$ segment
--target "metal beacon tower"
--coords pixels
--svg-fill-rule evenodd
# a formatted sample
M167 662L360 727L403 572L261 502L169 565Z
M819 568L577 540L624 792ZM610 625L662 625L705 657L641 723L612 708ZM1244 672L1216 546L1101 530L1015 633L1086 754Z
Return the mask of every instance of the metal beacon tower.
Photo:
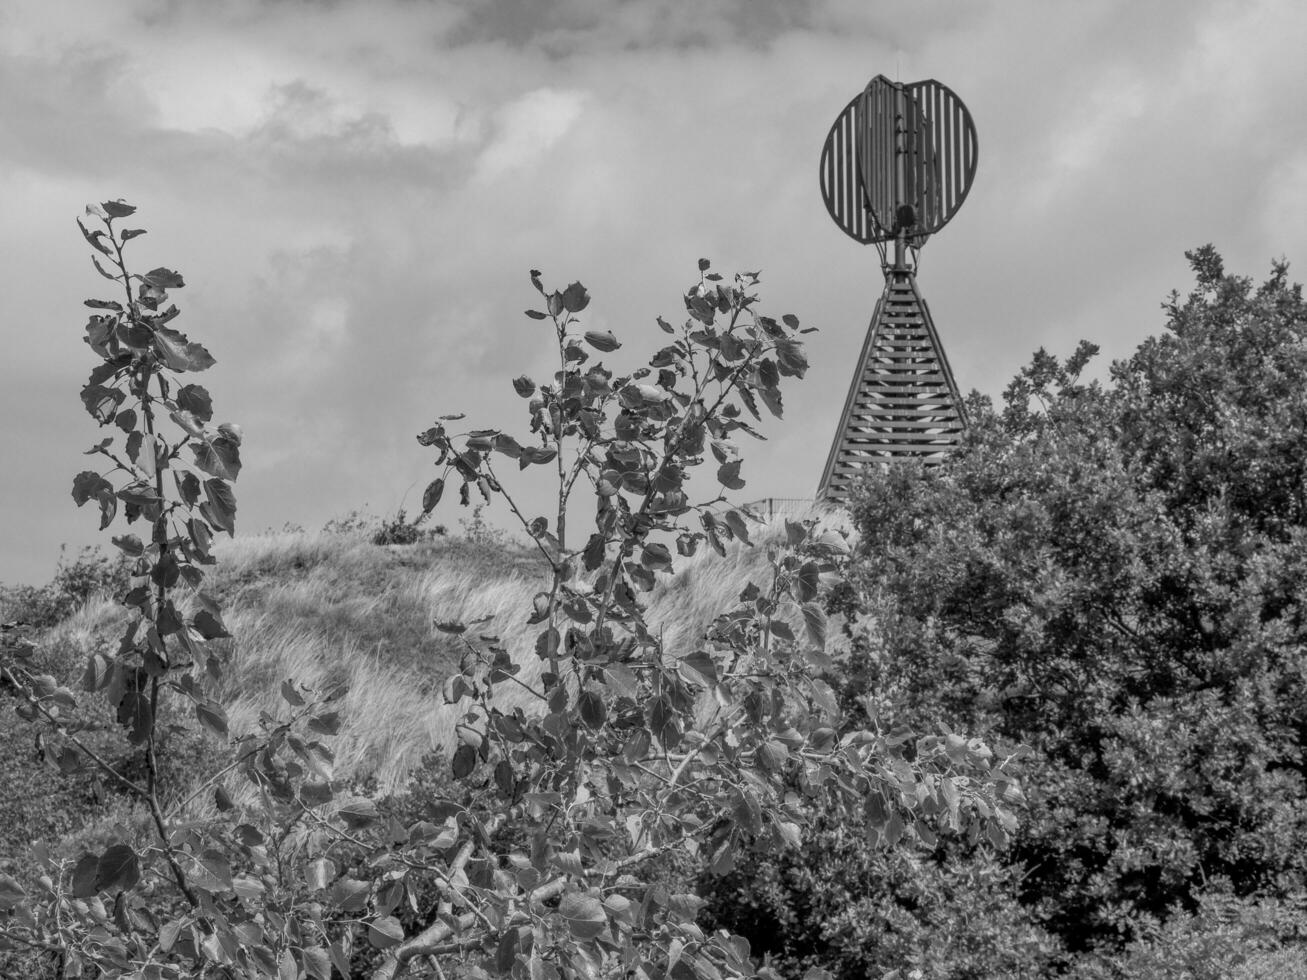
M840 112L825 142L820 165L820 185L830 215L843 231L860 243L877 245L886 288L876 306L816 496L821 502L844 503L862 467L899 460L938 463L957 446L966 424L965 410L928 308L918 288L915 274L921 246L953 217L965 199L973 181L977 158L975 127L965 105L949 88L934 80L898 84L878 75Z

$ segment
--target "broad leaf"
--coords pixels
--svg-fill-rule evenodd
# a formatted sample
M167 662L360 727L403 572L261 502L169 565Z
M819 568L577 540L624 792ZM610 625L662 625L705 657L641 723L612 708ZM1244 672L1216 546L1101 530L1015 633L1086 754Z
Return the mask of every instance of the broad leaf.
M98 421L103 423L109 421L116 409L127 397L120 389L98 385L86 385L81 391L81 398L89 414Z
M328 858L320 857L309 862L305 867L305 879L308 886L311 890L318 890L325 889L336 878L338 871L336 863Z
M125 217L131 215L136 211L136 207L126 203L123 199L119 199L112 201L102 202L100 206L103 210L106 216L112 218Z
M393 916L388 915L374 920L368 925L368 940L373 947L379 949L386 949L400 944L404 938L403 928L399 921Z
M178 408L189 413L201 421L209 421L212 417L212 401L209 392L202 386L195 384L188 384L179 389L176 396Z
M212 891L221 891L230 890L233 884L231 868L227 857L221 852L215 849L207 849L200 855L200 865L211 879L210 883Z
M238 442L225 435L210 436L204 433L191 443L195 463L198 468L216 478L229 481L235 480L240 472L241 464Z
M466 778L475 768L477 756L476 751L471 745L461 745L454 753L451 766L454 778L459 779Z
M739 490L745 486L745 482L739 476L741 465L741 460L730 460L719 467L717 471L717 481L729 490Z
M94 232L89 231L79 217L76 221L84 237L91 246L101 253L112 258L112 253L109 247L100 240L105 237L105 232L98 230ZM102 274L111 279L115 277L101 269ZM97 269L99 265L97 261Z
M570 313L580 312L588 306L590 299L588 292L580 282L573 282L563 291L562 298L563 307Z
M633 699L637 696L639 688L638 677L630 667L619 663L610 663L604 667L604 673L609 687L616 695Z
M203 371L217 362L202 344L189 341L183 333L162 327L155 332L154 345L156 351L169 369L178 372Z
M657 571L672 571L672 561L670 551L665 544L654 542L645 545L640 558L641 563L644 567Z
M692 653L678 661L681 668L691 671L695 677L700 683L711 686L716 683L718 678L716 664L710 655L705 651L700 650Z
M803 344L799 341L786 338L776 340L775 345L779 371L781 375L802 378L808 367L808 362Z
M96 891L119 889L131 889L140 879L140 867L137 855L131 847L125 844L110 845L98 858L95 885Z
M221 619L205 608L194 615L191 625L202 638L207 640L227 638L231 635L226 628Z
M339 732L341 724L339 713L334 711L320 714L309 719L308 726L311 730L319 734L333 736Z
M360 797L349 800L336 810L336 816L343 820L349 830L357 830L368 826L376 822L379 818L379 812L374 801Z
M117 706L118 722L128 728L128 741L134 745L141 745L146 741L153 729L153 714L148 695L135 691L126 692Z
M143 282L161 289L182 288L185 284L180 273L161 267L152 270L140 277Z
M592 940L599 936L607 928L607 917L602 903L599 898L591 894L573 891L565 894L558 907L559 913L567 925L573 937L582 941Z
M72 893L74 898L88 898L94 896L97 892L97 883L99 864L99 858L93 853L84 853L79 859L73 870L72 879Z
M558 630L551 626L537 636L535 648L536 656L543 660L547 660L557 655L560 647L561 638Z
M450 675L442 684L442 695L446 704L457 704L470 690L467 679L462 673Z
M796 585L796 595L800 602L809 602L817 596L819 580L819 572L815 562L808 561L801 566L798 573Z
M744 519L739 511L732 510L726 512L723 516L723 521L730 529L735 538L744 542L747 544L751 544L747 526Z
M802 605L801 609L805 624L807 638L811 645L819 650L824 649L826 636L826 616L820 605L814 602L809 602Z
M237 509L234 494L230 486L221 478L205 480L203 485L208 505L202 512L211 524L234 535L234 523Z
M225 710L222 705L215 701L210 700L196 703L195 710L197 719L202 726L220 738L225 738L228 734L228 723Z
M75 476L72 495L75 502L80 508L87 500L105 493L112 494L114 490L113 485L100 474L93 471L84 471Z
M587 331L584 335L585 341L601 352L612 352L622 345L610 331Z
M607 706L601 694L592 690L586 690L581 693L578 703L578 708L583 722L592 729L597 729L604 725L607 718Z

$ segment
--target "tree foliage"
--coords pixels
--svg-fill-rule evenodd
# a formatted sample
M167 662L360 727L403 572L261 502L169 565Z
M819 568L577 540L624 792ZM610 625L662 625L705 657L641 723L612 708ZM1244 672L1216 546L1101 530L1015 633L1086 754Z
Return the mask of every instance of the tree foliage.
M462 669L444 682L443 700L459 707L458 744L449 747L449 782L430 788L418 820L335 779L331 741L341 728L337 691L310 691L288 678L280 686L284 709L245 732L231 732L224 707L210 692L224 671L222 606L204 587L215 534L234 533L242 432L215 421L209 391L183 377L213 365L209 350L176 330L168 293L184 283L171 269L131 274L123 250L142 230L121 228L135 208L116 200L87 209L102 227L81 227L99 272L121 290L121 299L94 299L85 339L100 361L80 395L89 414L110 433L87 452L101 463L73 478L73 501L98 509L101 526L142 524L111 539L131 561L126 630L116 648L92 653L81 680L86 697L103 699L141 763L129 770L98 754L66 718L78 695L32 666L33 643L19 623L7 628L1 668L61 769L90 764L148 812L148 825L118 829L104 847L65 860L43 845L33 881L0 875L0 936L67 976L331 978L368 970L378 979L434 970L437 976L723 978L769 972L742 937L699 926L700 897L647 873L662 854L686 853L721 875L755 847L796 847L816 807L860 824L881 845L934 838L937 826L1002 845L1014 827L1020 792L1002 760L981 741L846 718L828 682L820 583L837 569L843 544L804 522L789 522L765 580L750 584L693 649L669 649L644 620L645 597L682 555L749 545L755 519L724 496L745 486L738 437L755 437L760 408L782 415L782 384L807 370L798 319L758 313L755 273L726 282L702 259L681 326L657 320L669 339L642 368L622 376L590 357L622 346L612 333L577 326L591 298L580 282L552 292L531 272L543 308L526 314L545 325L558 353L558 370L543 384L520 376L512 387L528 403L529 435L480 428L455 435L447 415L418 437L443 469L422 496L425 517L455 483L461 501L502 499L521 522L550 571L550 584L522 615L545 669L538 683L525 681L500 640L460 621L435 624L465 645ZM163 734L185 727L204 729L224 746L229 763L177 786L163 779ZM531 517L519 509L502 470L546 466L557 478L557 513ZM593 530L570 538L568 501L578 489L595 497ZM709 500L691 504L687 476L705 463L717 478ZM529 708L508 707L504 689L527 692Z
M1192 293L1167 301L1167 330L1112 367L1108 385L1080 378L1096 349L1085 343L1066 362L1040 351L1008 388L998 411L976 400L969 443L948 465L928 472L899 467L871 473L854 507L862 541L840 605L863 624L856 643L862 668L852 684L884 718L915 725L932 716L996 741L1017 740L1033 749L1026 763L1031 811L1006 859L1021 875L1020 899L1072 952L1145 939L1173 914L1196 910L1204 896L1287 898L1307 886L1303 753L1307 726L1307 305L1280 262L1263 285L1227 274L1211 246L1189 254L1198 282Z

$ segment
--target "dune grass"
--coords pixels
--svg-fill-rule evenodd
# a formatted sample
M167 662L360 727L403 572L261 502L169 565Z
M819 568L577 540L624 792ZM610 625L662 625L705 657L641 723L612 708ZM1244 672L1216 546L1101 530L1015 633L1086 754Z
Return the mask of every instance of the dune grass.
M475 631L499 636L529 686L537 682L542 664L534 653L535 630L526 625L533 595L547 586L547 568L534 548L441 537L407 546L375 545L361 532L276 532L221 541L207 587L221 599L232 640L216 641L227 662L219 689L234 734L255 729L261 713L284 714L279 684L288 678L317 691L347 689L339 704L344 725L333 741L336 780L364 783L381 795L400 791L424 758L452 749L457 711L444 703L440 687L464 653L460 640L434 628L434 621L489 619ZM766 584L767 546L785 535L780 519L753 532L754 548L730 545L724 558L707 549L679 562L676 574L664 578L649 597L648 623L662 635L668 656L691 653L715 616L731 608L748 580ZM11 817L2 857L34 837L65 834L96 813L123 819L121 804L108 809L90 774L62 777L40 766L31 755L31 729L7 712L0 735L12 771L22 770L20 784L33 788ZM39 653L47 671L75 683L90 652L115 647L127 614L106 599L94 598L71 616L44 632ZM221 765L226 749L214 739L198 732L183 704L174 715L189 730L174 737L172 748L180 761L178 800L192 779L201 779ZM102 699L82 694L79 715L89 724L88 735L108 758L127 760L131 753ZM533 697L518 685L500 685L497 704L534 710ZM199 797L192 806L207 810L207 797Z

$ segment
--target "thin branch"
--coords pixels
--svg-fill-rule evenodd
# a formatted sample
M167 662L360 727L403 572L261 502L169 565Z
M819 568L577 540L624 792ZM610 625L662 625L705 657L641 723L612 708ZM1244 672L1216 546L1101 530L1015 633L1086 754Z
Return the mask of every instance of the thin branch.
M442 919L394 949L372 975L371 980L397 980L406 972L411 961L419 957L457 951L447 948L447 942L455 933L455 929ZM528 907L537 908L564 891L570 879L568 875L562 875L532 890L527 897ZM615 862L613 871L624 870L680 845L685 840L684 835L668 842L646 849ZM457 918L457 931L461 932L474 924L475 918L469 913ZM489 934L483 933L476 937L460 941L459 945L465 948L465 944L479 946ZM601 877L605 874L593 869L585 873L587 877Z
M464 869L475 847L475 841L469 838L460 848L449 868L449 875L455 875ZM502 825L506 819L504 814L495 814L484 827L487 837L497 831ZM447 914L452 912L452 903L442 900L438 910Z
M8 667L3 667L0 671L8 682L15 687L34 708L54 727L57 734L71 741L80 750L96 763L98 767L143 801L148 797L147 791L121 774L110 764L85 744L74 734L68 732L58 718L49 712L39 700L33 697L26 687L17 680Z
M559 561L549 553L540 539L529 533L530 523L524 516L502 483L496 475L488 456L483 461L487 472L498 488L498 492L508 503L515 516L541 552L556 573L559 568Z
M228 773L262 750L264 745L260 745L242 754L229 764L212 775L181 800L173 804L168 815L170 819L194 799Z

